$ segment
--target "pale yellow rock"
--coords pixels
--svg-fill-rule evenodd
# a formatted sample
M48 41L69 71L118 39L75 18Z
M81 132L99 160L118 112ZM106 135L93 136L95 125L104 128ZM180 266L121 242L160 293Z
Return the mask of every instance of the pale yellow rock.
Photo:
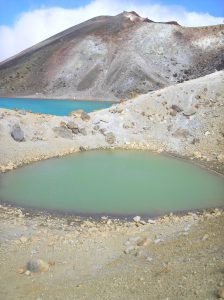
M20 238L20 242L23 243L27 243L28 239L27 237L23 236Z
M220 287L222 288L219 288L218 292L218 296L220 299L224 299L224 287Z

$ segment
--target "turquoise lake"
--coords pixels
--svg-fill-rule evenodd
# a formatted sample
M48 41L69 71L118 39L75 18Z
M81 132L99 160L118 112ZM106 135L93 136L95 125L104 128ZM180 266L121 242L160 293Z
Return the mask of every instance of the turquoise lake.
M29 110L35 113L51 114L54 115L63 116L68 115L71 111L81 109L88 113L93 111L110 107L114 103L103 101L105 102L91 101L64 100L35 99L9 98L0 98L0 108L15 109L15 108L20 110L23 109L27 111Z
M126 216L137 215L155 216L173 212L187 211L197 209L224 207L224 177L216 175L187 162L169 157L144 151L133 151L109 150L107 151L88 151L67 156L62 158L52 159L31 164L0 175L0 200L4 203L10 203L17 206L40 209L91 216L98 215Z

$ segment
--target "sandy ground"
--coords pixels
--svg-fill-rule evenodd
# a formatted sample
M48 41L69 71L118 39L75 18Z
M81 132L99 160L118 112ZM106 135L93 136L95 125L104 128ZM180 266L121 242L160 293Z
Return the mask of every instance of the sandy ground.
M172 215L157 219L154 224L146 222L138 223L131 221L119 221L106 218L98 220L88 220L75 217L57 217L44 213L36 215L14 208L0 207L0 263L1 277L0 281L1 299L105 299L202 299L217 299L219 289L224 286L224 266L223 262L224 252L224 238L223 234L224 212L217 209L211 212L197 213L190 213L181 217ZM30 259L41 259L50 265L49 270L44 272L30 273L24 267Z

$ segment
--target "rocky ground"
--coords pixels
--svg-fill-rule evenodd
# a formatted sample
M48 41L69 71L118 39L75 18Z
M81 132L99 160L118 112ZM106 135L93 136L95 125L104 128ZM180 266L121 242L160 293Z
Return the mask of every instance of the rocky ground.
M190 299L197 299L206 300L224 298L224 282L223 248L224 240L223 234L224 218L224 212L217 209L211 212L193 213L180 217L171 214L155 220L144 220L137 218L133 221L122 220L124 221L112 220L104 217L99 220L68 217L51 216L45 213L34 214L17 209L0 206L0 265L1 277L0 282L1 294L0 298L5 300L12 299L103 299Z
M218 209L201 213L190 213L181 217L173 215L163 217L156 220L143 220L138 217L134 220L110 220L106 217L97 220L74 217L56 216L45 213L39 213L1 206L0 211L0 265L1 277L0 281L1 299L119 299L202 299L211 299L224 298L224 280L223 249L224 239L223 234L224 212ZM69 116L60 117L48 115L38 115L22 111L0 109L0 167L3 172L34 161L67 154L78 151L107 148L113 149L118 148L145 149L161 152L166 152L196 161L221 173L224 173L224 72L220 71L204 77L173 86L115 105L110 108L89 114L79 111L74 112Z
M219 71L207 76L156 91L119 104L114 105L110 108L89 114L79 111L74 112L69 116L62 117L47 115L38 115L21 111L16 111L0 109L0 142L1 146L0 157L0 170L5 171L33 161L67 154L78 151L107 148L119 148L146 149L159 152L167 152L179 156L196 160L222 173L224 160L224 71Z

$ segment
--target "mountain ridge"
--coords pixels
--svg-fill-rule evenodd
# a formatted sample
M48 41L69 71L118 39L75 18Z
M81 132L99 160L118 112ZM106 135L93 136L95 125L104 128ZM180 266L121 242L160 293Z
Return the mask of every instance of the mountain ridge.
M0 63L0 96L5 97L19 96L24 97L28 96L44 98L56 97L54 98L104 99L117 100L131 98L138 94L144 94L157 89L190 79L197 78L224 68L224 25L220 25L194 28L182 27L174 21L166 22L154 22L146 18L141 18L136 12L124 12L116 16L104 16L96 17L74 26L43 41Z

